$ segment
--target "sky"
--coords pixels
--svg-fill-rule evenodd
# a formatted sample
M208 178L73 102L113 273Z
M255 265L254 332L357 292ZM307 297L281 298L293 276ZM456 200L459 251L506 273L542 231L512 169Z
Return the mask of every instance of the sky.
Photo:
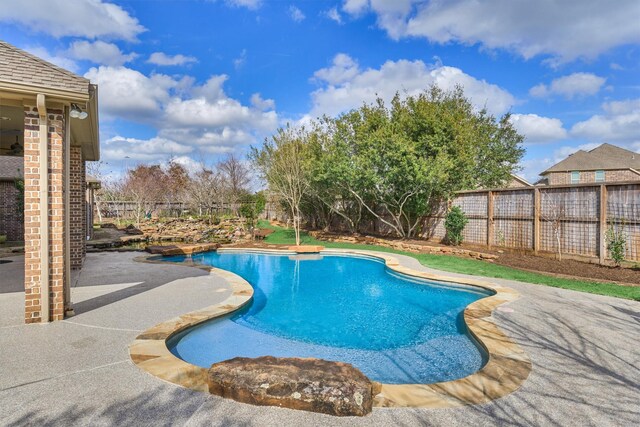
M334 116L380 97L388 101L395 93L416 94L435 84L447 90L460 84L477 108L485 108L497 117L509 112L516 128L526 137L520 175L534 182L539 173L578 149L591 149L605 141L640 153L640 0L597 0L342 0L327 1L237 0L0 0L0 39L90 79L99 86L101 155L107 172L115 173L139 163L165 163L171 158L193 169L202 162L210 164L232 153L242 156L286 123L303 124L323 114Z

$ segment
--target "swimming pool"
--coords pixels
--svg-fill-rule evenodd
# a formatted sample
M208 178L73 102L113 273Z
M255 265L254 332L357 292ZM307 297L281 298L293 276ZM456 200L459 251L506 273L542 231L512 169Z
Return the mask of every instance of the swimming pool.
M441 382L464 377L477 371L486 363L487 355L469 334L462 317L463 309L474 301L493 294L490 290L467 286L449 285L410 278L389 270L382 261L370 257L337 255L305 255L209 252L191 256L194 262L227 270L242 276L254 287L254 296L251 303L237 312L200 324L172 337L167 343L172 354L192 364L205 367L217 362L239 356L252 357L267 355L283 357L313 357L350 363L357 367L373 380L393 384ZM185 261L186 255L163 258L175 262Z

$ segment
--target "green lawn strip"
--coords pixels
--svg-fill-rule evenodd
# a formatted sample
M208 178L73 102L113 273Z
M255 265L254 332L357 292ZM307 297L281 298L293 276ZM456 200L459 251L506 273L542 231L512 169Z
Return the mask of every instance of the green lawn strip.
M303 232L301 238L301 244L320 245L330 248L374 250L382 252L402 254L416 258L423 265L436 269L450 272L511 280L579 291L640 301L640 287L623 286L610 283L603 283L585 280L561 278L543 274L524 271L483 261L447 255L421 254L412 253L375 245L320 241ZM271 225L262 220L258 225L262 228L269 228L275 231L265 238L265 243L291 245L295 244L293 230Z

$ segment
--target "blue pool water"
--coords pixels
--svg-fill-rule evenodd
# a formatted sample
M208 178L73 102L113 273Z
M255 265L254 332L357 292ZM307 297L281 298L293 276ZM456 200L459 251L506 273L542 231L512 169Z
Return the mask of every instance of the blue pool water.
M472 302L489 295L489 291L471 287L448 286L402 276L387 269L383 262L372 258L331 255L292 256L249 253L224 253L210 252L192 256L194 262L232 271L247 280L254 288L254 299L244 308L225 317L212 320L192 328L172 338L167 345L174 354L187 362L205 367L217 362L239 356L252 357L267 355L283 357L314 357L351 363L373 380L389 383L429 383L460 378L479 370L486 361L486 354L468 334L462 316L463 309ZM173 256L168 261L183 261L186 256Z

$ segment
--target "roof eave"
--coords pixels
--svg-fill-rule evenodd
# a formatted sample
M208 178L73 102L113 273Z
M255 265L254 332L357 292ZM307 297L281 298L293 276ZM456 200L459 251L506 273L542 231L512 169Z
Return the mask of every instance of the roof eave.
M3 80L0 80L0 91L3 91L30 96L31 95L43 94L49 98L54 100L80 102L86 102L90 100L90 95L88 91L86 92L71 91L62 89L49 87L32 85Z

